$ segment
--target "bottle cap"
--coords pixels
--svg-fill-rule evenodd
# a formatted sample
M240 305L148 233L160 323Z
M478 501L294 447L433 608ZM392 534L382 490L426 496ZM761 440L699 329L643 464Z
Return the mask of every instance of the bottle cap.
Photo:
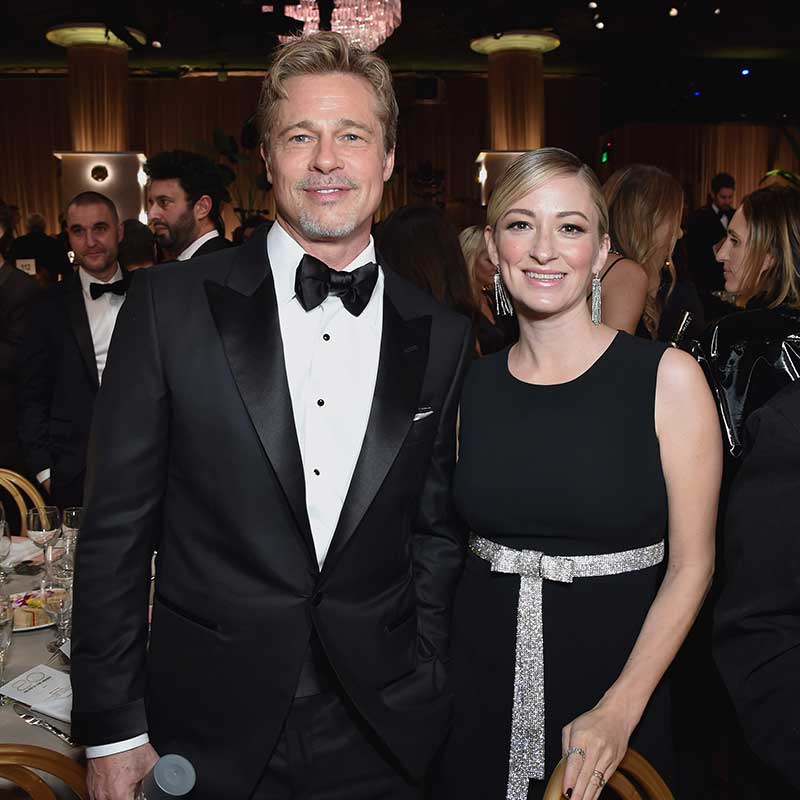
M196 773L191 763L184 757L174 754L170 754L161 757L143 783L143 791L147 800L167 800L167 798L185 796L193 789L196 779Z

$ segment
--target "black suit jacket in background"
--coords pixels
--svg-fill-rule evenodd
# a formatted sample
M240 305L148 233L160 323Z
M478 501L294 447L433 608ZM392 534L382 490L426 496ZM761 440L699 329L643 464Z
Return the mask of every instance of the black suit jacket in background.
M726 230L716 213L709 204L693 211L687 219L687 227L685 239L689 271L702 300L706 318L711 321L735 310L711 294L724 288L723 266L717 260L713 247L726 237ZM727 213L729 224L733 217L735 209Z
M794 382L749 417L746 428L751 443L731 490L725 522L725 584L715 614L714 650L716 661L736 708L748 743L762 760L800 792L800 534L798 526L798 499L800 495L800 382Z
M305 485L286 374L273 280L263 229L242 246L195 259L190 267L173 263L139 273L120 315L94 418L86 509L78 553L72 647L73 733L83 743L98 744L129 738L148 730L157 751L184 753L198 770L197 800L248 798L260 778L292 702L301 667L314 629L347 695L409 774L420 778L442 740L452 711L446 676L451 598L462 564L466 535L452 508L450 486L455 454L455 423L462 376L474 348L468 321L391 272L386 271L382 336L375 392L364 441L327 558L320 573L306 510ZM148 649L147 609L151 552L158 549L153 617Z
M17 439L17 393L19 376L17 366L17 352L26 332L30 307L41 290L35 280L14 267L10 261L0 267L0 467L18 470L22 468Z
M42 232L32 232L18 238L13 242L11 252L12 263L17 259L36 259L37 271L45 271L51 283L66 279L72 275L73 269L63 245L61 241Z
M80 505L86 466L86 455L94 403L99 386L94 347L83 297L79 274L73 273L68 279L48 289L32 307L28 329L19 349L18 427L24 456L30 472L34 475L49 467L51 471L51 498L56 505Z
M231 242L222 235L220 235L207 241L193 254L192 259L212 253L228 249L234 246Z

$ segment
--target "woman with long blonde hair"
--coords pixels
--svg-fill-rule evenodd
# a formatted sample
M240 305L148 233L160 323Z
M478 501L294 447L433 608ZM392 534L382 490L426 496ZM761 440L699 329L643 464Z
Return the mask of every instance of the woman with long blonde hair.
M683 189L674 177L654 166L636 164L614 171L602 188L609 212L610 253L600 275L603 292L603 322L614 328L647 338L656 338L665 302L675 284L675 269L670 259L676 243L682 235Z

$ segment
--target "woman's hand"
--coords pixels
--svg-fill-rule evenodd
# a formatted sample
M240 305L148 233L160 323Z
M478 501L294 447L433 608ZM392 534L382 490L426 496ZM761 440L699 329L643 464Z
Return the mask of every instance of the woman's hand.
M633 727L619 709L600 703L597 707L570 722L562 731L562 751L568 756L563 786L563 795L571 800L595 800L607 780L613 775L626 752Z

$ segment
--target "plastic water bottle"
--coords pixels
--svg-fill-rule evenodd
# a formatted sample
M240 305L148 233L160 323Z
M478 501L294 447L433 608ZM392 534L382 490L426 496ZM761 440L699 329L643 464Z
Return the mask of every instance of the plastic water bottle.
M175 797L183 797L189 794L194 787L196 779L195 771L191 763L185 758L179 755L171 754L161 757L139 785L135 794L135 800L168 800Z

